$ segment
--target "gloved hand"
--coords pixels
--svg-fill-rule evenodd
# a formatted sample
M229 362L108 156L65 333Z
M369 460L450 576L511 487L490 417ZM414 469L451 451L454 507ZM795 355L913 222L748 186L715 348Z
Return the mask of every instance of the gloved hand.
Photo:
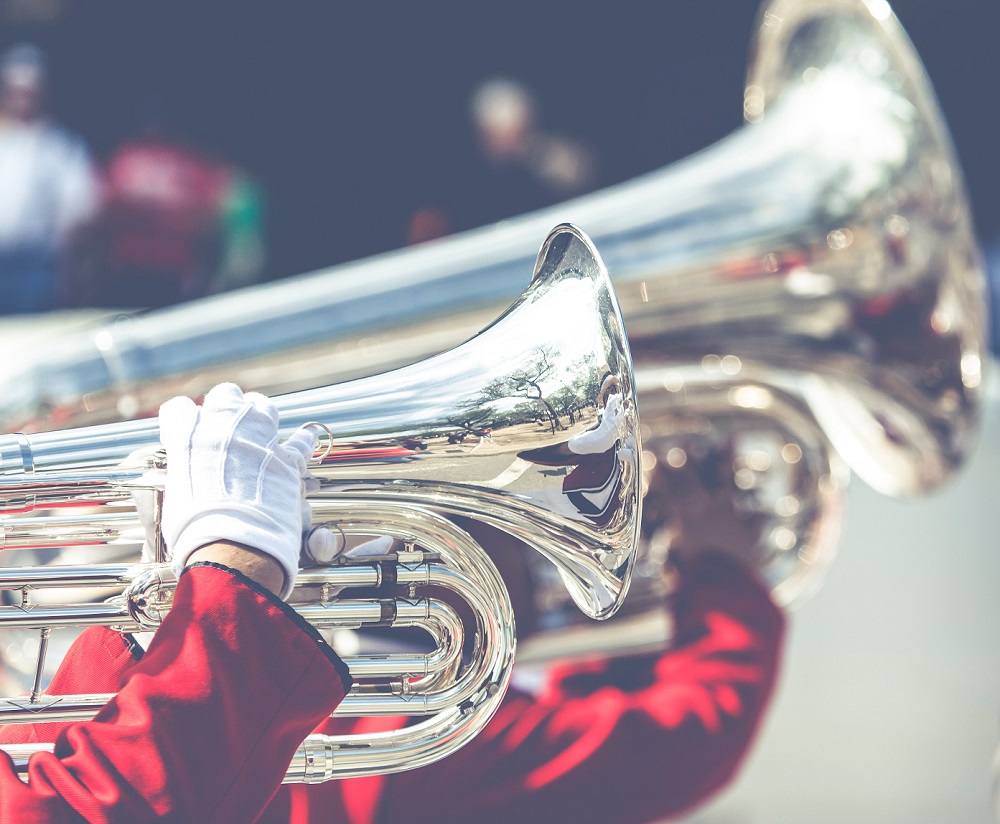
M315 449L317 436L313 427L301 427L283 444L278 443L278 411L267 397L256 393L244 393L234 384L224 383L210 390L200 408L185 396L171 399L160 408L160 435L167 454L167 471L161 528L175 571L180 575L192 551L215 541L229 541L249 546L273 557L284 570L286 580L279 596L286 600L294 588L304 527L310 526L305 519L304 490L308 461Z
M625 412L622 401L622 396L616 393L608 396L600 425L595 429L586 431L572 438L567 442L567 446L573 453L582 455L603 453L610 449L621 436L625 418Z
M347 550L344 558L359 559L382 556L387 554L391 548L394 542L390 536L381 536L376 538L370 539Z
M140 562L151 563L155 560L155 549L157 538L156 495L154 488L166 475L165 470L149 468L153 456L161 449L157 446L140 448L129 455L119 464L119 468L131 469L142 468L146 470L139 483L149 482L151 487L139 486L131 493L142 532L135 536L123 533L124 538L136 538L142 541ZM340 536L325 527L308 528L312 518L312 508L304 496L301 501L304 535L302 550L308 560L323 565L331 564L344 548L344 543ZM306 495L318 491L320 487L320 480L308 473L304 479Z
M304 495L301 502L303 525L305 532L303 543L303 553L307 560L322 565L330 565L343 549L344 543L341 536L324 527L310 528L312 516L312 510L308 501ZM303 478L304 486L304 491L307 496L320 490L320 481L308 472Z

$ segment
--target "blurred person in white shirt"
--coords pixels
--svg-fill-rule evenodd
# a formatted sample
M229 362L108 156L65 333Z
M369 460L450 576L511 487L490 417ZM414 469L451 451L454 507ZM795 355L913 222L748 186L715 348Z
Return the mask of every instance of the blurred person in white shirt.
M0 314L48 311L57 304L59 262L73 231L91 216L97 206L98 194L96 173L86 146L80 138L50 121L46 110L47 70L44 54L33 45L19 43L0 55Z

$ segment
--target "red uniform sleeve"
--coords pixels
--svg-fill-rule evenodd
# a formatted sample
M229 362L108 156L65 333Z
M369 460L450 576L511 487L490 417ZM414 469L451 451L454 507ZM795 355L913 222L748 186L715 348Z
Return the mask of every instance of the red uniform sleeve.
M725 785L745 755L766 707L777 676L785 618L750 572L722 556L706 555L684 571L674 604L675 642L665 653L552 669L548 686L538 698L511 689L496 716L479 737L445 760L410 772L312 785L284 785L268 806L259 824L325 824L340 820L358 824L405 821L410 824L570 821L624 824L655 821L686 811ZM78 692L74 667L81 666L83 683L113 682L131 667L129 650L120 636L92 634L87 651L65 661L57 678ZM331 734L386 732L407 722L401 718L326 719L319 731Z
M357 823L400 821L417 824L567 821L623 824L658 821L699 804L728 781L746 753L766 707L776 679L784 628L783 615L751 573L721 554L706 554L686 569L674 604L675 642L665 653L555 669L548 687L537 698L513 691L484 732L453 756L423 768L341 788L345 806ZM295 819L295 824L320 822L317 816Z
M0 823L95 822L138 824L146 821L226 824L254 821L277 789L298 743L339 704L351 682L346 667L315 631L284 604L235 571L212 564L194 565L179 580L173 606L142 659L135 666L128 646L103 629L86 632L75 653L100 650L87 677L79 678L64 667L61 692L87 684L88 691L122 681L120 693L91 722L6 729L4 739L43 740L58 728L54 753L38 753L31 758L27 785L17 777L8 757L0 758Z

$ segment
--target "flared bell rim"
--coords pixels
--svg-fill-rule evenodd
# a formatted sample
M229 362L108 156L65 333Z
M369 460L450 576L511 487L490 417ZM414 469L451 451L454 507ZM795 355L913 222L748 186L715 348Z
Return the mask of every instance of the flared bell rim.
M877 153L872 156L897 175L868 189L869 198L839 199L830 212L836 221L824 227L838 235L837 221L850 221L864 205L867 223L860 224L882 238L889 258L895 237L908 237L915 216L934 237L923 266L884 272L878 289L868 284L860 297L905 296L907 287L916 298L936 301L926 322L927 346L950 346L948 378L937 382L936 363L927 357L887 356L886 363L872 353L854 359L851 373L808 374L801 388L836 449L866 483L884 494L900 498L921 495L940 487L975 448L982 409L982 365L988 361L985 268L977 243L961 168L935 93L913 45L886 0L767 0L759 10L744 96L744 116L750 125L775 119L786 125L810 118L810 110L801 110L802 90L808 85L820 121L869 123L874 101L892 125L881 137L897 141L898 157L890 162ZM875 226L881 213L885 224Z

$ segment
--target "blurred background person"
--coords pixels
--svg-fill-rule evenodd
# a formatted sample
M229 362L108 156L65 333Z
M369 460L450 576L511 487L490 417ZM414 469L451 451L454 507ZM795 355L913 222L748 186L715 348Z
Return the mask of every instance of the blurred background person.
M562 199L583 190L594 178L594 159L583 145L564 137L542 131L538 125L537 103L533 94L522 84L509 78L500 77L490 79L478 86L471 97L470 111L481 155L491 168L523 172L541 191L542 196L535 201ZM515 213L522 210L516 205Z
M444 208L432 202L419 208L411 218L407 232L407 242L413 244L516 215L558 202L591 189L598 179L595 154L582 143L542 129L539 125L539 106L535 96L526 85L508 77L491 77L473 89L469 102L469 114L475 141L474 157L464 174L453 176L463 182L461 201Z
M263 197L255 183L233 164L193 144L161 116L156 116L135 136L122 141L106 161L103 172L103 203L91 231L89 253L76 259L70 303L79 306L142 308L160 307L257 282L264 272Z
M0 55L0 313L9 314L46 311L58 305L58 276L75 231L90 217L97 203L97 181L87 148L79 137L51 122L46 112L47 72L45 56L39 48L29 44L17 44Z

